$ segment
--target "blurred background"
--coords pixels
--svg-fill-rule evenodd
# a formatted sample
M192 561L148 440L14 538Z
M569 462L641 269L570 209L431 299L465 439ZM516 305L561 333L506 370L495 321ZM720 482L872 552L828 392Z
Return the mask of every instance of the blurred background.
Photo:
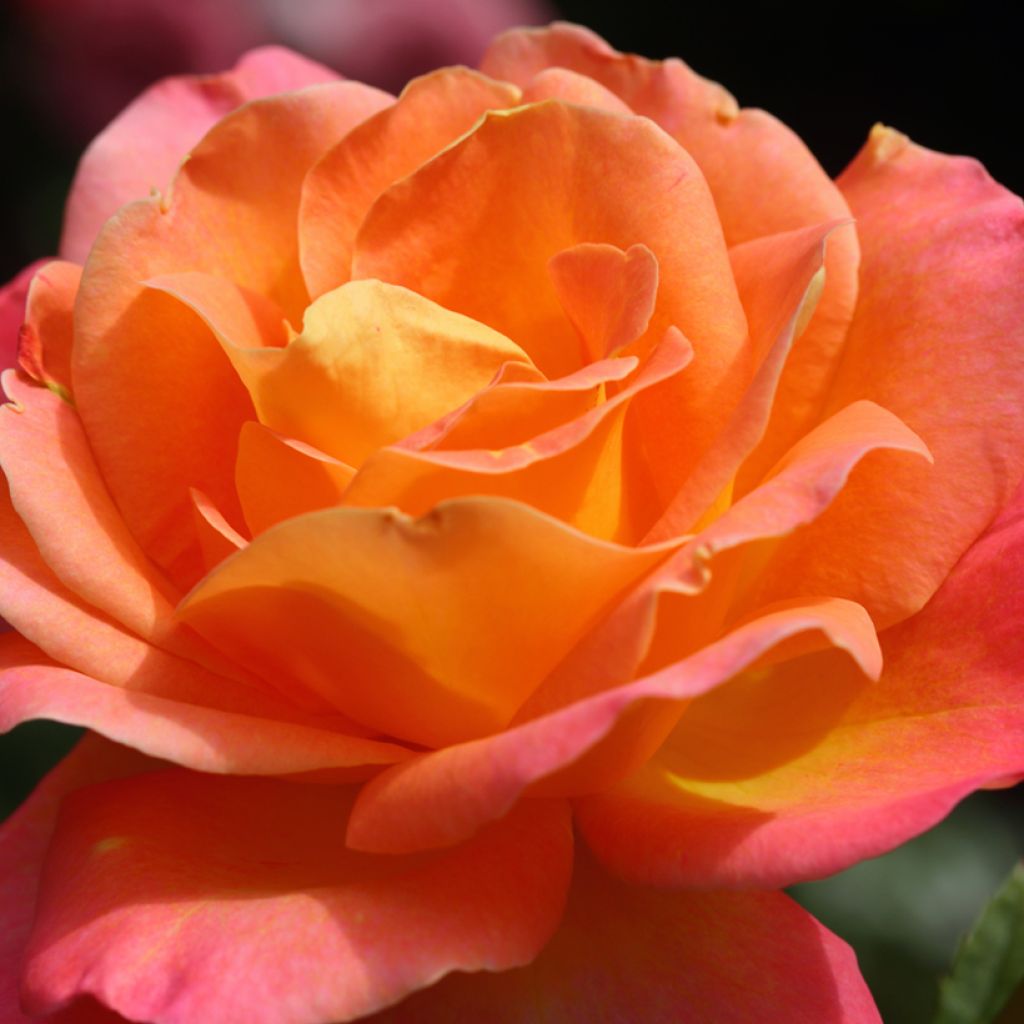
M743 105L764 107L794 128L833 175L854 156L875 121L895 126L929 148L978 156L996 178L1018 193L1024 192L1024 149L1021 144L1023 3L955 0L899 0L877 3L678 3L635 0L85 0L1 0L0 5L0 120L7 141L2 145L0 282L56 248L64 197L83 146L141 89L164 74L225 70L247 47L281 41L354 78L396 90L411 76L443 64L476 63L489 37L504 27L561 18L588 25L618 48L655 57L680 56L700 73L724 83ZM1024 851L1024 799L1019 790L976 794L957 809L943 824L892 854L863 864L827 881L798 887L793 894L854 946L887 1024L925 1024L934 1013L938 979L948 967L959 938ZM0 819L8 814L75 739L75 730L32 722L0 739Z

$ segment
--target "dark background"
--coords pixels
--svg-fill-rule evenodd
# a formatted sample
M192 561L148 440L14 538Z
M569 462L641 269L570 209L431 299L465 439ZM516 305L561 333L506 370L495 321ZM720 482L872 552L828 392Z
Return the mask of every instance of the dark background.
M792 126L834 175L854 156L876 120L896 127L931 149L978 156L996 178L1019 194L1024 192L1024 148L1022 140L1024 5L944 0L893 0L886 4L784 4L607 2L561 0L554 13L594 28L618 48L656 57L680 56L699 72L723 83L743 105L764 107ZM980 794L970 799L942 826L887 857L865 863L831 880L798 888L797 897L853 944L888 1024L923 1024L931 1018L938 977L948 965L959 936L1024 849L1024 807L1018 792ZM53 102L47 84L58 68L8 0L0 0L0 54L4 77L0 91L0 121L4 136L0 198L3 229L0 276L4 281L31 260L55 252L63 198L86 137ZM74 740L74 731L34 722L0 740L0 818L12 809L46 768ZM148 78L175 71L175 53L157 50L134 68L140 88Z

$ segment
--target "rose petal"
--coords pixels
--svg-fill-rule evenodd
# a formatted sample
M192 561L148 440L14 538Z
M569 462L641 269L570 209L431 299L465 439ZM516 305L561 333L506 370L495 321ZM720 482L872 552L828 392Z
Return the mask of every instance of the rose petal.
M629 549L593 540L522 504L479 497L446 502L422 519L412 520L390 509L331 509L288 520L267 531L202 581L179 609L180 617L236 660L301 693L313 693L355 719L383 733L437 746L501 728L536 684L617 597L665 557L667 548Z
M377 281L352 281L317 299L306 311L302 333L281 350L232 352L232 360L248 387L261 422L272 429L302 441L355 466L380 447L392 443L451 411L487 385L506 361L529 361L520 348L506 337L469 318L447 310L409 290Z
M599 83L620 98L635 112L651 118L683 145L700 168L710 187L728 245L734 246L757 238L851 216L842 194L796 134L765 111L739 108L734 98L718 84L702 78L677 59L654 61L617 53L595 34L576 25L556 24L547 28L512 30L494 41L480 66L486 73L523 86L551 66L570 69ZM762 472L816 420L841 349L856 303L859 248L855 232L838 233L827 254L825 286L815 314L795 347L780 381L779 395L764 444L769 450L756 461Z
M492 495L521 501L593 536L629 545L641 534L636 522L646 523L653 513L638 507L630 478L642 470L643 451L625 439L629 413L645 393L686 369L692 357L692 349L679 332L670 329L631 383L579 417L521 443L499 449L452 450L447 446L419 452L400 445L384 449L369 458L354 479L343 501L349 506L372 507L393 505L412 515L422 515L444 500L471 495Z
M522 99L524 103L535 103L550 99L626 114L631 113L629 106L612 92L591 78L560 67L550 67L539 72L524 86Z
M0 459L13 504L48 566L78 597L141 636L166 642L176 630L173 607L181 597L145 556L128 531L100 476L74 408L52 391L22 382L13 371L4 373L3 386L11 402L0 407Z
M239 452L236 467L236 484L246 522L254 536L279 522L307 512L337 506L356 472L351 467L305 444L283 436L255 422L244 423L239 439Z
M504 112L493 112L473 131L383 194L372 207L357 237L352 277L375 277L412 287L445 306L485 322L519 343L550 378L566 374L581 365L581 348L575 330L563 311L547 269L551 257L580 243L605 243L626 250L640 238L656 257L660 270L658 301L650 329L656 339L674 325L691 341L696 352L692 372L649 393L640 404L655 478L668 498L722 420L722 408L730 406L749 375L746 329L713 204L700 174L687 153L647 120L552 101Z
M610 793L587 798L577 808L582 830L603 861L628 878L669 885L778 886L829 874L894 847L936 823L969 791L1024 771L1024 636L1018 626L1024 613L1024 595L1019 584L1024 567L1024 487L1006 513L964 557L928 606L913 618L881 635L886 667L878 684L865 689L843 666L816 658L788 676L775 669L767 679L729 686L692 704L656 763Z
M646 332L655 308L658 283L658 266L656 258L646 246L637 244L624 251L613 246L590 243L575 246L555 255L549 262L549 269L560 303L585 343L587 362L599 360L630 344Z
M855 477L838 503L773 565L766 598L788 593L835 593L864 602L881 627L907 617L925 604L959 557L1009 499L1024 469L1024 449L1020 442L1021 407L1024 402L1024 296L1019 283L1024 272L1024 206L971 160L942 156L916 146L895 133L879 130L840 181L854 209L865 253L861 300L830 402L832 408L867 397L892 410L923 438L935 458L934 468L882 458Z
M360 793L349 825L348 842L352 848L394 853L446 846L474 834L483 824L506 813L532 785L565 769L610 738L611 756L594 756L584 771L566 778L558 790L567 794L601 788L622 777L657 749L662 738L645 728L630 730L649 705L660 711L666 702L683 702L719 686L784 641L807 631L821 631L827 643L852 651L868 668L872 667L877 645L867 616L847 602L824 600L772 612L738 629L686 659L648 677L590 697L552 713L493 735L422 755L377 776Z
M234 552L246 546L248 542L225 518L208 497L200 491L192 489L195 522L206 568L212 569Z
M742 464L764 437L778 393L779 383L816 278L824 265L826 241L837 225L820 225L758 240L732 252L734 271L750 327L751 339L758 365L756 374L720 432L699 459L645 539L653 541L687 532L722 510L714 501L724 491L725 507L732 495L735 477Z
M84 272L76 309L73 382L78 408L100 469L128 525L145 551L179 583L190 586L204 569L194 525L189 488L200 488L232 520L240 516L232 484L239 427L254 415L247 395L209 329L179 302L141 284L159 275L186 269L225 277L272 300L297 319L307 300L297 261L296 221L301 181L310 165L348 129L390 101L385 94L351 83L338 83L254 102L223 119L198 145L175 179L169 205L158 198L126 207L104 228Z
M531 364L519 362L506 363L490 384L461 407L399 442L399 446L412 451L441 450L495 449L519 444L579 417L596 406L612 385L622 382L638 368L639 360L633 356L622 356L590 363L565 377L548 380Z
M33 278L29 287L22 326L18 338L18 365L29 376L49 386L63 397L69 397L71 388L70 369L70 357L73 335L73 308L81 276L81 268L75 264L59 261L52 261L43 265Z
M246 102L263 96L336 80L335 72L283 48L265 47L244 55L232 71L216 76L179 76L158 81L127 107L92 143L80 161L67 205L60 249L62 257L83 264L104 222L122 205L148 196L153 189L164 190L185 154L223 117Z
M433 857L374 858L344 847L347 790L262 780L217 778L173 770L83 789L65 802L45 864L36 919L26 961L24 997L29 1011L46 1014L86 991L131 1019L171 1021L244 1020L253 1024L306 1024L353 1019L386 1006L453 970L503 970L531 962L558 925L571 874L572 838L567 809L561 802L531 802L461 847Z
M263 718L253 714L216 710L103 683L54 663L17 633L0 634L0 733L31 719L43 718L88 728L144 753L201 771L251 775L316 773L335 779L339 769L367 765L394 763L410 753L396 744L374 741L338 730L348 723L330 721L300 723Z
M39 875L61 800L67 794L82 786L146 770L154 763L138 753L88 735L43 781L23 805L0 826L0 911L5 925L0 932L0 1018L8 1024L28 1024L38 1018L25 1016L20 1003L21 972L25 948L34 921ZM111 1014L103 1015L93 1009L91 1014L77 1004L64 1013L50 1019L56 1024L99 1024L122 1019Z
M566 917L559 931L530 967L496 974L453 975L394 1008L370 1019L366 1024L447 1024L452 1021L486 1021L490 1024L533 1024L541 1018L565 1024L590 1024L597 1021L641 1021L645 1024L678 1024L681 1020L735 1024L773 1020L796 1024L877 1024L881 1022L850 948L782 893L677 892L624 886L578 857Z
M16 365L19 345L19 332L25 318L27 296L31 282L37 272L50 261L39 260L26 267L0 288L0 355L1 369L11 368Z
M410 82L394 105L382 111L352 131L311 170L304 183L299 218L301 261L309 293L314 299L349 280L354 241L363 219L377 197L394 182L410 174L466 132L487 110L508 108L519 102L520 91L507 83L495 82L467 68L444 68Z
M20 633L56 661L106 683L185 702L227 710L286 717L296 710L272 696L265 685L245 675L238 666L224 665L224 660L197 638L186 634L175 642L195 660L178 657L131 634L72 594L43 562L28 532L4 493L0 513L0 614Z

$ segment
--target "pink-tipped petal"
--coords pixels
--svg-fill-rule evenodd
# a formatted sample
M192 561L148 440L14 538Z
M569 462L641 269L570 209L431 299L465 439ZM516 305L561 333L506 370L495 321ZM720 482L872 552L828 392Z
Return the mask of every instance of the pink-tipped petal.
M356 1019L387 1006L453 970L507 970L531 962L556 929L568 890L572 863L572 836L567 806L557 801L536 801L522 807L460 847L431 857L375 858L346 849L343 832L352 790L255 779L219 778L172 770L84 789L65 801L47 857L22 985L28 1011L46 1014L88 991L130 1019L178 1023L221 1020L263 1024L323 1024Z
M262 717L242 711L230 712L192 704L101 682L56 664L16 633L0 634L0 733L25 721L44 718L87 728L144 753L200 771L252 775L293 775L315 773L334 778L339 770L367 765L392 764L409 756L409 752L396 744L370 740L341 730L348 723L310 719L306 723Z
M46 563L69 589L89 604L143 637L165 641L176 629L172 612L180 596L145 556L126 527L103 482L74 408L51 390L25 383L12 370L3 375L3 385L10 402L0 407L0 461L10 489L11 500Z
M839 180L855 214L865 254L857 313L830 400L832 410L862 397L878 402L903 419L926 442L934 457L934 468L884 456L854 479L834 507L793 546L774 572L773 597L793 593L838 593L867 605L880 628L909 616L925 605L957 560L1011 497L1024 469L1024 448L1021 444L1021 409L1024 404L1024 288L1024 203L994 182L975 161L932 153L885 129L877 129L863 152Z
M7 1024L30 1024L39 1018L27 1016L22 1007L20 996L21 975L26 947L33 924L40 872L62 798L80 787L150 769L155 763L141 755L97 737L88 736L49 774L20 808L0 826L0 911L4 924L0 931L0 1019ZM95 1006L75 1004L59 1016L48 1018L56 1024L107 1024L122 1018Z
M71 393L70 360L73 335L73 308L81 276L81 269L78 265L62 261L53 261L43 265L31 281L25 306L24 321L18 338L18 365L30 377L48 386L62 397L69 398Z
M126 108L92 143L79 164L67 206L60 251L63 258L83 264L104 222L126 203L145 198L155 189L163 192L184 156L219 120L244 103L256 98L336 80L337 74L284 48L268 47L245 54L232 72L206 77L183 76L164 79L149 88Z
M692 703L670 741L650 766L608 793L588 798L576 808L584 834L605 863L624 876L657 884L711 886L777 886L824 876L896 846L939 821L957 801L976 788L1019 775L1024 768L1024 637L1019 626L1024 614L1024 489L1020 489L1014 502L964 557L924 611L881 635L885 667L878 684L865 687L846 665L816 657L786 675L777 669Z
M567 912L561 928L530 967L498 974L453 975L366 1024L448 1024L455 1021L494 1024L533 1024L540 1020L569 1024L635 1022L639 1024L749 1024L754 1021L793 1024L882 1024L852 950L782 893L696 893L625 886L609 877L578 855Z
M877 665L877 644L868 619L857 606L825 599L802 606L777 609L739 628L703 650L645 678L596 695L497 734L417 757L374 778L360 794L349 826L348 841L353 847L381 852L406 852L449 845L475 833L483 824L506 813L533 785L567 768L610 737L607 750L596 750L585 771L569 776L557 789L569 793L603 789L641 763L660 745L661 711L667 702L684 702L718 687L784 642L814 630L822 634L825 644L849 650L866 669Z
M104 227L84 273L76 307L72 378L77 406L101 472L129 527L145 551L181 585L190 586L205 570L195 530L189 488L202 489L231 520L240 518L232 480L240 424L254 417L250 398L211 331L191 309L144 283L185 270L222 277L271 301L298 323L308 300L298 263L297 216L301 183L311 164L354 125L391 101L386 95L354 83L335 83L252 102L220 121L202 140L177 175L168 200L158 198L128 205Z
M0 370L14 367L18 359L20 329L25 320L27 298L31 282L38 271L47 264L48 260L38 260L26 267L0 288L0 365Z

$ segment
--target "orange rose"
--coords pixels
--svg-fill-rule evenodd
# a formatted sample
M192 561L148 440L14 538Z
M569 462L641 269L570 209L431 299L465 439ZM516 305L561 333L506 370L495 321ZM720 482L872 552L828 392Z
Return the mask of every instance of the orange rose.
M936 822L965 793L1024 773L1021 400L1022 206L972 162L933 154L882 128L835 184L788 129L677 63L620 56L584 29L558 26L499 37L478 72L448 68L412 82L398 99L329 74L283 51L258 52L222 78L163 82L131 106L86 153L68 205L63 257L35 274L0 428L0 454L11 494L2 515L0 611L17 630L3 637L0 711L5 725L41 715L94 730L3 830L0 996L5 1021L71 1008L62 1019L319 1024L371 1016L380 1021L878 1021L849 949L775 889L882 852Z

